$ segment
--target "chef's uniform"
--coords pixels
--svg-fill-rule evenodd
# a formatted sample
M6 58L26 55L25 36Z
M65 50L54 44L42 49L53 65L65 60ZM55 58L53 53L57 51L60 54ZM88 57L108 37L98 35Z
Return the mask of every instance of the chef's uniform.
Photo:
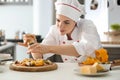
M73 40L68 40L66 35L60 35L60 33L56 25L51 26L49 31L47 35L43 41L42 44L55 45L61 45L72 44L75 48L77 52L82 56L78 57L64 55L61 55L63 62L81 62L85 60L87 56L95 57L95 55L94 51L102 47L101 44L99 36L95 26L92 21L84 19L80 19L82 20L77 21L77 25L74 29L71 35L72 39ZM51 53L47 54L45 54L44 53L43 58L46 59L51 56L55 54L56 53Z

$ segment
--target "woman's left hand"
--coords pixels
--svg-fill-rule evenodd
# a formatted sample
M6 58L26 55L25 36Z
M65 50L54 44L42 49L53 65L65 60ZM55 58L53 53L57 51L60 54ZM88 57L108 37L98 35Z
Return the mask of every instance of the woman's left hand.
M23 37L23 43L19 42L17 43L22 46L28 47L30 43L37 43L36 36L33 34L24 34Z
M27 53L35 53L33 54L37 53L42 54L49 53L49 51L46 45L45 45L38 43L34 43L36 44L32 44L32 45L28 47L28 49Z

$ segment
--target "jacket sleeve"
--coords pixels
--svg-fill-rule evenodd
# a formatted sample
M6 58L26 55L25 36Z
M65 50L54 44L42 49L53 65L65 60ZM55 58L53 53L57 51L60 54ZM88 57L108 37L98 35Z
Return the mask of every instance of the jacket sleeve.
M81 30L81 34L80 32L81 38L80 36L79 42L74 42L73 45L78 53L82 56L80 57L92 56L90 57L95 57L94 51L97 49L101 48L101 45L100 38L97 31L96 27L93 23L92 21L88 20L86 21L82 21L78 23L78 26Z

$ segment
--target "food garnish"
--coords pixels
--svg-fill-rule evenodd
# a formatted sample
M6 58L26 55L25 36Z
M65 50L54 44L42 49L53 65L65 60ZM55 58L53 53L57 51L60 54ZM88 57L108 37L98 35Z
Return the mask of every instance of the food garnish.
M100 49L95 51L95 52L96 57L94 58L89 56L88 58L87 56L87 59L81 63L84 64L91 65L97 62L100 63L105 63L109 62L108 59L108 53L106 49L102 48Z
M30 66L28 67L35 66L40 66L51 65L53 63L49 60L37 59L27 58L25 59L24 59L21 61L15 61L14 64L21 66Z

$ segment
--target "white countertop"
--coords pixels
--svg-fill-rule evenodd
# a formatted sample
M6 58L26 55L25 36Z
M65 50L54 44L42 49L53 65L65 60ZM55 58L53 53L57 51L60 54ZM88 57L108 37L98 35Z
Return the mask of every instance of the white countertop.
M109 74L105 76L91 77L84 76L80 75L77 75L74 70L75 69L77 69L79 67L77 63L57 63L58 65L58 69L53 71L43 72L24 72L14 71L9 69L9 64L4 65L1 67L4 67L4 71L1 73L0 74L0 80L119 80L120 72L120 68L109 71Z

